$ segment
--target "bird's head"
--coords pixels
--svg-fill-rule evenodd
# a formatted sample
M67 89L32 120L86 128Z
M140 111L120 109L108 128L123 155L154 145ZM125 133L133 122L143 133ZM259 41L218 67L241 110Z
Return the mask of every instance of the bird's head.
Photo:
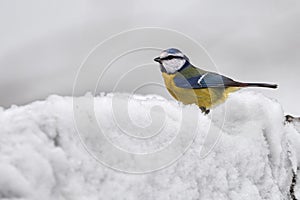
M168 48L170 49L163 50L160 55L160 56L155 58L154 61L160 63L161 71L166 73L171 74L175 73L184 67L189 61L188 57L185 56L180 50L173 48Z

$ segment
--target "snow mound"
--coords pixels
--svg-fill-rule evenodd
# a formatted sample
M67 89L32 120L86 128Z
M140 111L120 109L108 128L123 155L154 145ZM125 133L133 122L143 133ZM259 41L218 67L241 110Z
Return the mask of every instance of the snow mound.
M226 103L215 108L213 112L206 116L201 113L195 105L184 106L174 101L170 101L156 96L142 96L136 95L130 98L127 114L131 124L120 115L114 115L112 106L122 105L127 101L128 95L116 94L101 95L93 99L96 118L108 140L123 151L136 153L143 156L150 152L166 149L174 141L178 140L178 130L182 129L187 136L191 136L195 132L196 136L184 152L177 151L185 141L180 141L174 150L175 154L182 153L179 159L159 170L149 172L149 165L155 167L161 160L156 158L155 163L147 162L143 165L148 173L130 174L121 172L102 165L100 161L94 158L81 141L90 142L95 148L104 144L96 137L92 137L88 134L82 133L78 134L78 127L74 118L74 99L70 97L50 96L47 100L37 102L21 107L13 107L6 110L0 109L0 199L70 199L74 200L113 199L159 199L163 200L190 199L279 199L289 199L290 191L293 175L297 170L300 152L300 140L299 133L293 123L284 123L284 114L280 105L275 101L253 92L243 91L231 95ZM76 117L82 117L82 122L89 115L83 108ZM92 97L88 96L75 98L84 102ZM299 196L299 186L295 185L295 193ZM136 126L145 131L135 132ZM152 130L158 131L158 135L151 135ZM124 112L120 106L117 113ZM134 132L135 136L128 135Z

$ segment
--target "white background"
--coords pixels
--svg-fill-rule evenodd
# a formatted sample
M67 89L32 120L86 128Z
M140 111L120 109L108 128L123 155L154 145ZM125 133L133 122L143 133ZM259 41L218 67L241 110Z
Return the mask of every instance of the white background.
M72 86L76 72L82 60L95 45L110 36L124 30L138 27L151 26L156 26L173 29L184 33L195 39L206 48L216 63L220 72L237 80L259 82L271 82L279 84L279 90L255 89L270 97L277 99L283 106L286 112L300 115L299 93L300 53L300 1L296 0L278 1L232 1L200 1L196 0L188 1L115 1L95 1L72 0L60 1L56 0L48 1L36 1L32 0L22 1L12 0L8 1L0 0L0 104L5 107L15 104L21 105L39 99L43 99L51 94L72 95ZM89 89L82 87L82 93Z

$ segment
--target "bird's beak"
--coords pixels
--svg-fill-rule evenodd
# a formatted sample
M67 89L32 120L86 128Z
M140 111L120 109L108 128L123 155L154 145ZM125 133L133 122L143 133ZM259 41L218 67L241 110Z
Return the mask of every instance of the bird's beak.
M155 59L154 57L154 61L159 62L157 63L161 63L161 61L160 57L156 57Z

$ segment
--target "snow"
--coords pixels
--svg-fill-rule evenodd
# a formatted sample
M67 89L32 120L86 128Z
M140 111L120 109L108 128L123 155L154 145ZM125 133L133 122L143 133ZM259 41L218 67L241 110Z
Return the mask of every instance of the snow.
M290 186L292 181L292 168L296 173L300 158L300 141L298 123L285 123L283 111L279 103L260 94L248 90L231 94L227 102L213 109L209 115L203 115L195 105L183 105L175 101L152 95L147 96L120 94L104 94L94 97L89 94L83 97L69 97L51 96L44 101L38 101L22 107L14 106L6 110L0 109L0 198L7 199L70 199L74 200L113 199L159 199L163 200L194 199L288 199ZM97 122L105 136L94 134L93 123ZM95 121L88 106L92 99ZM106 140L114 144L115 149L99 139ZM300 194L299 183L295 188L298 198Z

